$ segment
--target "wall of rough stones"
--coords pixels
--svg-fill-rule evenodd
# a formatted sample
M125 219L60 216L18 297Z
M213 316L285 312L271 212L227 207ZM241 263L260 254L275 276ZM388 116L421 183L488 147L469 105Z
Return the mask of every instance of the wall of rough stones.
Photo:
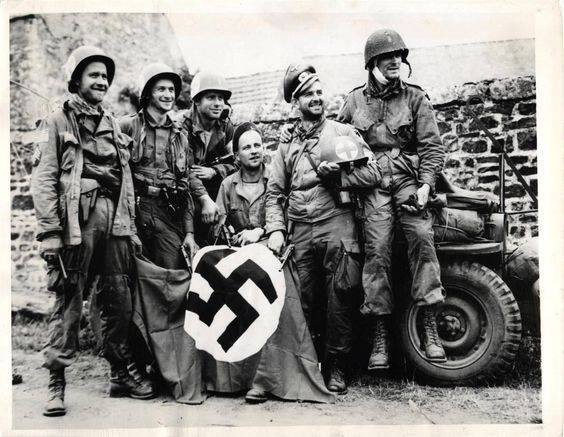
M47 14L10 17L10 83L11 177L10 182L12 206L11 234L12 290L39 289L44 283L44 266L38 255L38 245L35 239L35 222L32 199L29 190L30 159L33 152L32 138L36 122L61 105L66 92L62 67L71 51L83 44L100 46L116 61L116 76L104 103L115 115L132 112L127 100L120 99L120 92L127 87L136 87L141 65L159 60L168 64L178 71L186 66L169 22L163 14Z
M472 109L505 149L536 194L537 187L536 94L534 76L522 77L491 80L438 89L427 89L428 94L434 107L441 136L447 152L445 171L453 183L460 187L472 190L484 190L499 194L499 183L498 150L477 127L465 105L469 96L481 95L484 103L473 105ZM239 105L234 107L233 122L254 121L263 132L269 154L276 150L278 130L281 125L295 119L297 115L287 103L274 103L259 105ZM509 243L514 246L538 234L537 213L511 216L509 224ZM532 201L509 169L506 173L506 211L522 211L532 209ZM335 95L328 100L328 118L335 118L344 100L345 95Z

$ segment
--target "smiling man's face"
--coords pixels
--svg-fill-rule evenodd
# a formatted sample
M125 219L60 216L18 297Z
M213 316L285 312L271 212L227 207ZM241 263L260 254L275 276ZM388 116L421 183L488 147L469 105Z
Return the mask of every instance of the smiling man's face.
M386 79L390 80L394 80L400 77L400 69L402 57L401 56L401 51L394 51L396 52L385 53L377 57L376 63L374 68L378 69Z
M85 101L95 106L102 102L108 90L109 85L108 81L106 65L102 62L90 62L84 69L81 76L77 92Z
M196 107L197 107L200 114L204 117L211 120L215 120L219 119L223 110L225 106L224 94L214 91L210 91L203 94L195 103Z
M305 119L314 120L319 118L323 115L325 108L325 102L321 83L317 80L304 92L297 98L298 107Z

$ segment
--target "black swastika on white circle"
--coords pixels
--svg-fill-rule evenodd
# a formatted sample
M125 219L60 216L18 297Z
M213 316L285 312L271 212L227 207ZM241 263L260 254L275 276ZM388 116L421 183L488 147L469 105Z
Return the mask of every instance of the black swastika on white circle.
M226 249L211 250L204 254L195 270L201 277L205 279L214 291L206 303L197 293L190 291L188 295L187 310L196 314L205 325L210 326L219 310L225 305L235 314L235 318L229 324L216 341L226 353L260 315L251 304L239 293L239 289L246 281L251 280L261 290L271 305L277 298L277 292L268 274L257 264L253 261L248 259L233 271L227 278L216 267L217 263L227 256L235 252L233 249Z

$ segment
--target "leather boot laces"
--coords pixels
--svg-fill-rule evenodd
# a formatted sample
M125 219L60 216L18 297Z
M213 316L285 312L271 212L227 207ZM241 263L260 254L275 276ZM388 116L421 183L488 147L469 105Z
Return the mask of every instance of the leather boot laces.
M374 349L378 352L384 352L386 348L386 338L384 334L385 324L384 320L377 319L376 324L376 330L374 340Z
M424 322L425 332L427 336L429 341L437 345L441 345L438 335L435 312L431 309L425 309Z

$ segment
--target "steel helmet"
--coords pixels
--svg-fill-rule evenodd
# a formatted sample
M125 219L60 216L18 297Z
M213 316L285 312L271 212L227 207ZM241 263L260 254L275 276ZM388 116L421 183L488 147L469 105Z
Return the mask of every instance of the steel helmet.
M228 88L226 81L223 77L213 73L207 72L199 72L193 77L190 94L192 100L197 99L200 94L207 91L217 91L223 94L226 101L231 97L232 93Z
M173 82L175 89L175 100L177 99L181 91L182 83L181 77L173 71L171 67L161 62L155 62L144 67L140 75L138 84L140 93L139 96L143 107L147 96L150 91L150 87L159 79L169 79Z
M76 93L77 89L75 82L79 77L84 69L89 63L98 61L106 64L108 84L112 84L115 72L115 64L112 58L106 55L102 49L94 46L80 46L72 52L63 67L67 83L68 91L72 93Z
M362 145L360 142L349 136L337 136L339 137L334 137L321 145L321 155L320 157L321 161L325 161L340 164L345 164L353 162L358 163L362 161L367 161L368 157L364 153Z
M391 29L380 29L371 34L368 38L366 42L364 53L365 69L367 69L370 62L373 58L379 55L396 51L401 51L402 62L405 62L408 55L409 51L399 33Z
M303 90L306 85L314 81L319 79L315 68L309 64L303 64L291 63L287 69L283 81L283 86L284 98L286 102L290 103L293 97L297 96L301 90Z

